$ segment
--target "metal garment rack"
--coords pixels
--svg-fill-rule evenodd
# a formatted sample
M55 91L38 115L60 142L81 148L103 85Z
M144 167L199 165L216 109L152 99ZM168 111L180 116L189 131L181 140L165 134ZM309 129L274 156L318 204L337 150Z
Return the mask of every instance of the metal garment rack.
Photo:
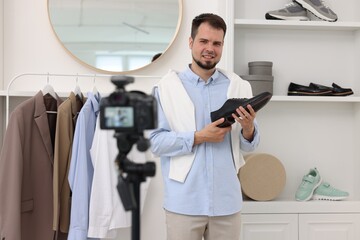
M59 73L61 74L47 73L23 73L17 75L13 77L9 83L8 83L6 91L6 127L8 126L9 114L9 104L10 98L9 100L10 94L10 90L12 85L16 80L20 79L25 76L43 76L48 78L47 80L48 82L50 77L72 77L77 79L78 77L85 78L95 78L93 79L100 78L105 78L105 77L109 78L114 75L100 74L65 74ZM136 75L135 75L128 75L137 78L161 78L158 76Z

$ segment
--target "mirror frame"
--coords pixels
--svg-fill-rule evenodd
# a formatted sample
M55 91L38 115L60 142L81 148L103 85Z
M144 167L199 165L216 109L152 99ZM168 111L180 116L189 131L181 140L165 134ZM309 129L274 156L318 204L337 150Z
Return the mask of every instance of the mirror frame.
M47 0L47 7L48 19L52 30L54 34L58 41L61 45L71 57L81 64L93 70L104 73L109 74L124 74L133 73L134 71L138 71L145 68L149 66L154 62L158 60L172 45L178 35L180 27L182 22L183 14L183 0L177 0L178 2L179 9L178 10L178 19L175 31L172 38L169 42L167 46L161 53L162 53L160 57L159 57L155 60L141 67L129 70L123 71L110 71L98 68L87 63L79 58L70 51L64 44L56 32L52 23L50 14L49 3L52 0Z

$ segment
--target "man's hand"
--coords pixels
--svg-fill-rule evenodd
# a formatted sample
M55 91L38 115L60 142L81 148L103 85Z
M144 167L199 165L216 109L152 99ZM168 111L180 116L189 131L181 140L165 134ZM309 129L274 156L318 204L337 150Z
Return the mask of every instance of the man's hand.
M247 109L249 109L249 112L247 111L242 107L237 108L236 111L237 112L239 116L235 115L237 114L232 114L232 115L236 121L240 123L242 127L242 133L245 139L249 140L247 141L252 141L254 133L254 128L255 130L254 124L254 120L256 116L256 112L254 110L251 106L252 105L247 105Z
M231 130L231 126L224 128L220 128L216 126L224 122L224 118L221 118L217 120L204 127L202 130L198 131L195 132L194 141L194 145L197 145L206 142L221 142L223 141L226 134L227 133Z

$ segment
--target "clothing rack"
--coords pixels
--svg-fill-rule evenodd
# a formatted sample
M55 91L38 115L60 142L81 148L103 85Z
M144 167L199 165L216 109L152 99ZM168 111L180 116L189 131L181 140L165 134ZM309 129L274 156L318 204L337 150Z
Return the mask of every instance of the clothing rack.
M9 104L10 90L12 85L16 80L20 79L25 76L43 76L48 77L48 81L49 81L49 77L72 77L78 79L78 77L85 78L109 78L114 75L102 74L65 74L59 73L61 74L53 73L23 73L17 75L13 77L9 83L8 83L6 91L6 126L7 128L9 117ZM128 75L137 78L160 78L160 76L156 76L138 75Z

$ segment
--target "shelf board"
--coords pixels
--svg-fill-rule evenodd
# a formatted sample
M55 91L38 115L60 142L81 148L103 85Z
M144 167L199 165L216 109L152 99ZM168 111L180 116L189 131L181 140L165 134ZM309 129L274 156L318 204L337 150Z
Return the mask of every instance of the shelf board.
M264 202L250 201L244 201L242 212L244 214L274 214L278 213L285 214L315 213L360 213L360 201L309 201L305 202L291 201L268 201Z
M328 96L286 96L274 95L271 99L272 102L335 102L354 103L360 103L360 97L358 96L346 96L342 97Z
M235 19L234 22L236 28L269 29L284 29L288 30L290 29L297 30L295 29L306 30L320 30L341 31L353 31L360 30L360 22L336 22L314 21L284 21L270 20L248 19Z

